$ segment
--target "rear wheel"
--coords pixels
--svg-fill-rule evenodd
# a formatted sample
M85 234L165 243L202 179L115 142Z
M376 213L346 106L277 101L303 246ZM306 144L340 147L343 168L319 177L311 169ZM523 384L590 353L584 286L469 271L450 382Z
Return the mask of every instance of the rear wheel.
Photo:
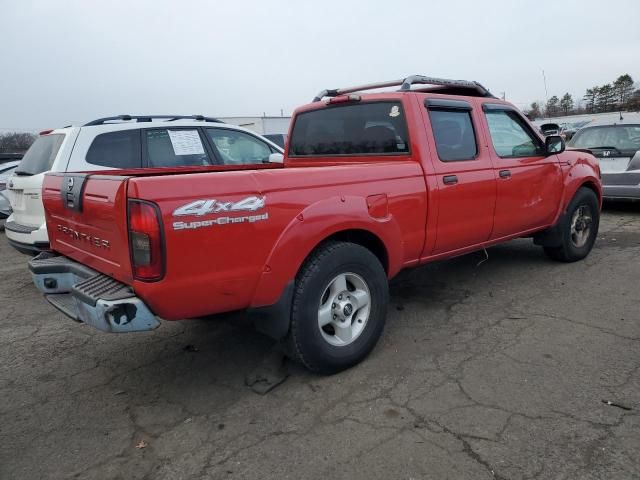
M345 242L328 242L316 250L305 263L297 276L292 308L291 326L288 341L289 356L303 364L309 370L321 373L333 373L350 367L362 361L375 346L384 328L388 298L388 288L386 274L378 258L362 246Z
M561 244L556 247L545 247L544 251L549 257L559 261L572 262L585 258L591 250L596 240L599 226L599 203L596 194L590 189L583 187L576 194L566 210L566 214L559 225L561 237Z

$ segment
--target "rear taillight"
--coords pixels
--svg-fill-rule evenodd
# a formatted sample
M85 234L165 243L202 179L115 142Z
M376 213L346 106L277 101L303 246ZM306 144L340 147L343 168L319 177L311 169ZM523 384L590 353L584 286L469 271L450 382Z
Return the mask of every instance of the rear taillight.
M154 203L138 200L129 200L129 214L128 218L129 226L129 241L134 278L145 281L153 281L161 279L164 274L163 241L163 236L158 207Z

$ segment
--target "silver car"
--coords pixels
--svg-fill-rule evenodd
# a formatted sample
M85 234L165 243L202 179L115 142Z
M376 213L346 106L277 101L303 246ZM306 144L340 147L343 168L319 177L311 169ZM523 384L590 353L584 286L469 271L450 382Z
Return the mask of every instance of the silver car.
M9 182L9 178L13 173L17 166L19 165L20 161L9 161L11 162L0 163L0 219L7 218L11 213L11 207L9 203L8 197L6 194L7 183Z
M598 159L602 174L603 194L605 198L640 199L640 114L628 113L622 113L621 118L600 123L594 122L576 132L572 139L568 143L569 147L589 149Z

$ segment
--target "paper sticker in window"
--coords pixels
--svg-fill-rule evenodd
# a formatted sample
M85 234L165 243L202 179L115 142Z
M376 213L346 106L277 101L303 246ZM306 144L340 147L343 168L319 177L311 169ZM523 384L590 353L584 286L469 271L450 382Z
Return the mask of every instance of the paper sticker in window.
M204 154L204 148L199 134L197 130L168 130L168 132L173 148L175 155L191 155Z

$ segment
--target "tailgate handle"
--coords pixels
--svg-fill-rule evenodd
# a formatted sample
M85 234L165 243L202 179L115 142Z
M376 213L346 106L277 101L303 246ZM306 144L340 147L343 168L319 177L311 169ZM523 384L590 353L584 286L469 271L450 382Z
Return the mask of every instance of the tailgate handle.
M60 190L63 204L65 208L79 212L82 212L82 196L85 182L88 177L88 174L79 174L75 173L73 174L66 174L63 178Z

